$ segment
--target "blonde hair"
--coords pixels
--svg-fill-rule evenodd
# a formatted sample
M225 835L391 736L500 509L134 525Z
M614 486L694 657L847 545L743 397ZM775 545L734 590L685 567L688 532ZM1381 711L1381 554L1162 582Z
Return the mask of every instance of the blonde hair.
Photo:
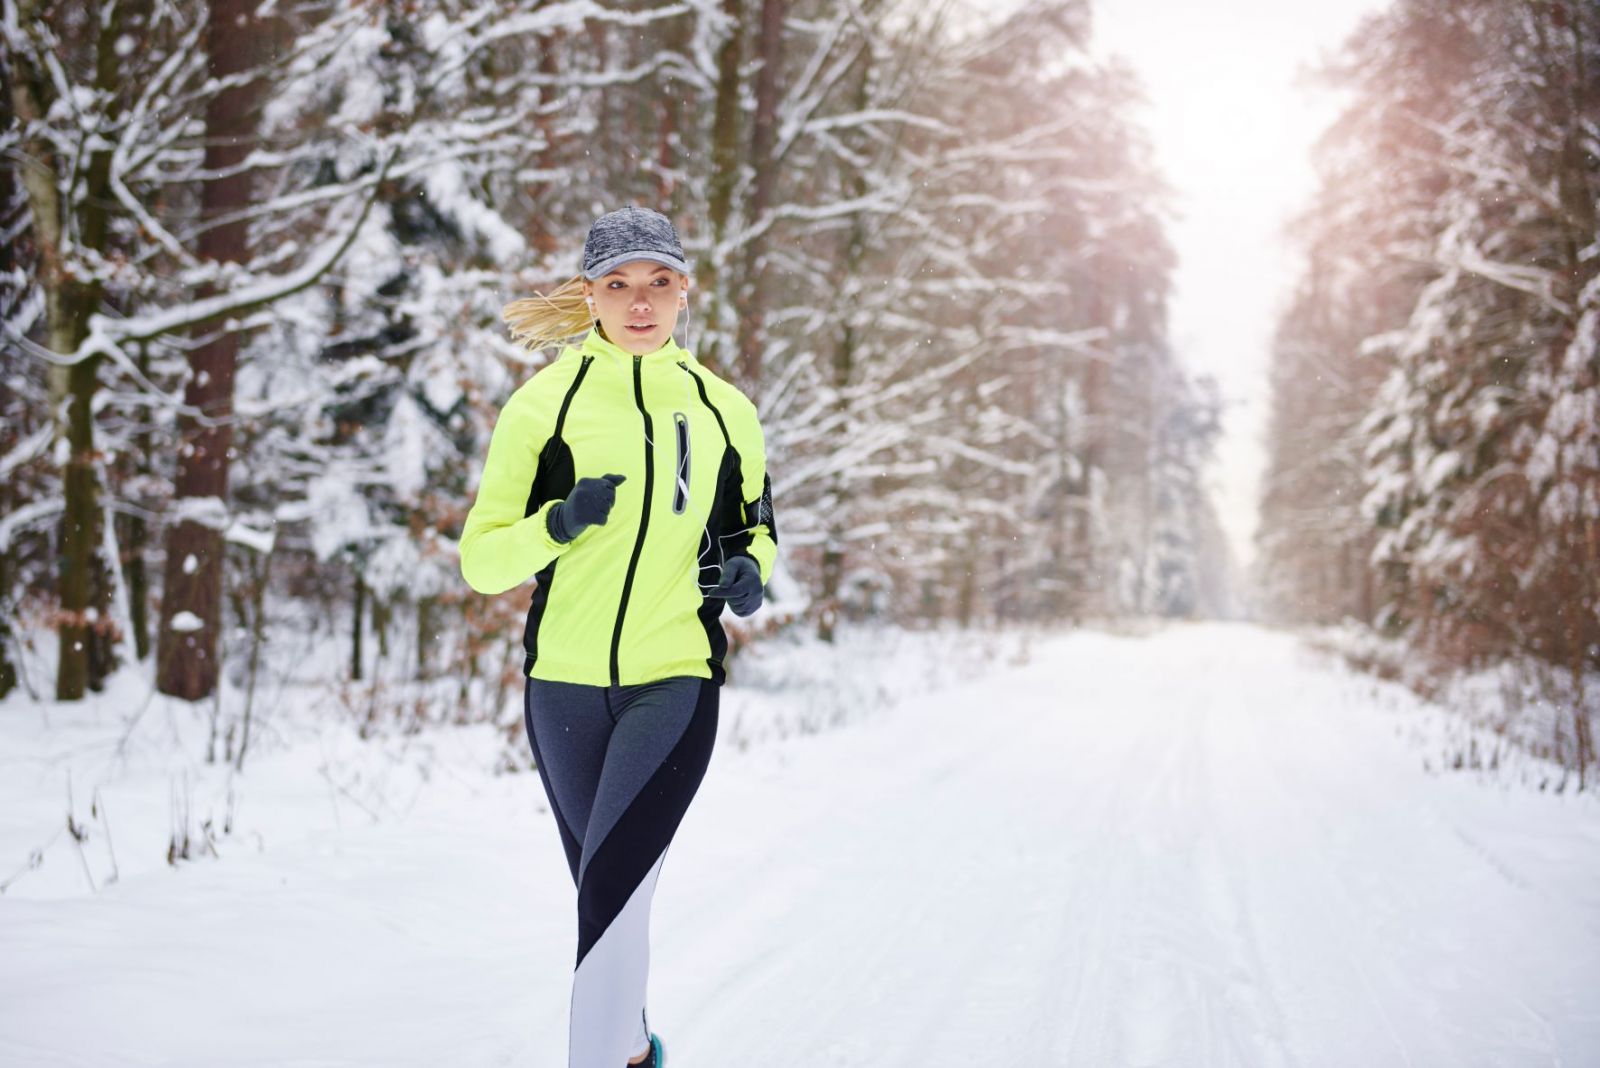
M594 324L595 316L586 303L582 275L575 275L547 294L538 294L509 302L502 309L502 318L510 329L511 339L530 351L535 351L567 340L588 331Z

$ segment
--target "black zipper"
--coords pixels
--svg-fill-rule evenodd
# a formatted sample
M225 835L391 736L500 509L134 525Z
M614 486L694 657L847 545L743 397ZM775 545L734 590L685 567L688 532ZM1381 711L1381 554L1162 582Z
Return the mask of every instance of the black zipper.
M645 437L645 474L640 523L636 541L628 567L618 609L611 648L610 661L611 684L620 687L619 654L626 609L646 535L651 507L653 484L653 450L650 443L653 439L651 419L645 406L642 390L642 356L634 355L634 384L636 404L643 418Z

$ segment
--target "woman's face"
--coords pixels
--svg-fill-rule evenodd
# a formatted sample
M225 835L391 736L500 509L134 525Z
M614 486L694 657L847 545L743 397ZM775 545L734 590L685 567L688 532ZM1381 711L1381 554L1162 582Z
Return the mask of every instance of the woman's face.
M688 277L664 265L645 260L637 260L624 263L600 278L585 284L585 292L594 298L595 314L606 337L630 353L640 355L655 351L672 336L679 310L679 297L687 293Z

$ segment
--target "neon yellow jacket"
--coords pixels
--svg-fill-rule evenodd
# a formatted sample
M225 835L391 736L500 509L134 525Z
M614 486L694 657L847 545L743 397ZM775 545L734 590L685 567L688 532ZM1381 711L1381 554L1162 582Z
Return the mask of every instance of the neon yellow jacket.
M493 431L476 498L464 526L459 546L463 578L476 591L494 595L537 577L524 634L526 676L591 685L630 685L683 674L725 681L722 663L728 642L719 620L725 601L705 596L719 581L722 559L741 553L756 561L763 583L769 582L778 547L762 429L754 406L738 389L710 372L674 341L637 357L591 329L578 347L569 347L517 389L504 406ZM606 523L588 527L569 543L555 542L545 525L548 512L581 478L625 474Z

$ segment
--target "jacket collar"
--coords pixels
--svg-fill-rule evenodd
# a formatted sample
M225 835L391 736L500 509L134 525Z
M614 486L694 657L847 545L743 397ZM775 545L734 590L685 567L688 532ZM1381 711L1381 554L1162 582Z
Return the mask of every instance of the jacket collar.
M594 325L586 334L579 346L580 353L609 361L631 363L635 354L608 340L600 334L598 327ZM670 366L680 361L693 362L693 355L677 344L670 336L658 349L643 355L643 364L648 367L661 366Z

